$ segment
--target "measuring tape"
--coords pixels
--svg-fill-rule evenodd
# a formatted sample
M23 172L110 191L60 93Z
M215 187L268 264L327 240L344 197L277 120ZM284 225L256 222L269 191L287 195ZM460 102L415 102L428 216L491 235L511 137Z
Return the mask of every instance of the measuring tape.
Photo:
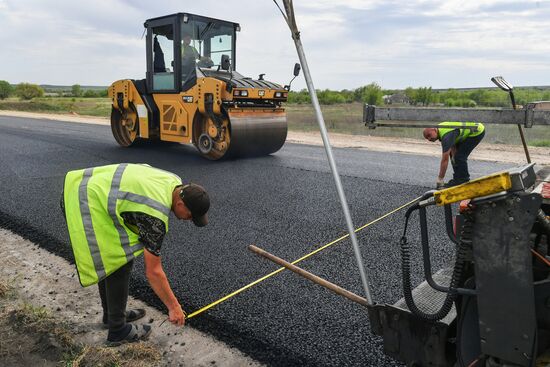
M243 292L246 290L283 271L286 268L282 267L256 280L233 292L189 314L185 319L190 319L197 316L211 308ZM354 230L354 232L357 233L374 224L407 207L420 199L422 197L418 197L370 222ZM296 264L304 260L349 237L349 233L328 243L308 254L292 262L291 264Z

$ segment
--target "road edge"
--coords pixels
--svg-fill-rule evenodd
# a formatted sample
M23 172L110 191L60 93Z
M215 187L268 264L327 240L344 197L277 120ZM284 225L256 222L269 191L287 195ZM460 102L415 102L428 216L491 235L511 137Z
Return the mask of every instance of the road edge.
M82 288L79 283L75 267L64 259L4 228L0 228L0 256L3 260L3 265L0 269L0 276L9 280L19 292L22 299L36 307L42 307L52 314L77 326L75 331L80 341L87 345L94 346L104 345L107 331L102 328L101 319L102 312L96 287ZM212 365L232 367L246 366L260 366L263 365L238 350L210 336L187 325L183 328L174 327L170 322L164 322L166 315L145 303L130 296L128 303L128 308L144 308L148 312L144 322L152 322L153 330L150 340L161 353L163 366L199 366Z

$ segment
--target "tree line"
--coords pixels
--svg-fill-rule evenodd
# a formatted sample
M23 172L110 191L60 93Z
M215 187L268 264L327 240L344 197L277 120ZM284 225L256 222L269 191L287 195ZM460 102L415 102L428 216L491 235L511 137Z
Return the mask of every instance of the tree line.
M419 106L474 107L510 107L510 102L508 94L496 88L484 88L464 90L449 89L445 90L433 90L432 87L407 88L403 90L394 90L384 89L376 83L372 83L352 90L345 89L338 91L326 89L317 91L319 102L325 105L353 103L357 102L375 105L396 104L407 104ZM14 96L24 100L29 100L46 95L50 96L94 98L107 97L107 89L86 89L77 84L73 85L70 90L66 90L58 88L52 89L45 89L38 85L29 83L21 83L14 86L6 81L0 81L0 100ZM523 105L529 102L544 100L550 100L550 88L515 88L516 103ZM288 98L288 104L307 104L311 103L308 91L304 89L300 91L289 91ZM396 103L391 96L399 96Z
M392 90L384 89L376 83L372 83L365 86L352 90L335 91L326 89L317 91L318 98L320 103L326 105L359 102L375 105L396 104L408 104L418 106L476 107L510 107L509 95L497 88L483 88L463 90L452 89L442 90L433 90L432 87L407 88L403 90ZM514 92L517 103L523 105L532 101L550 100L550 88L515 88ZM311 103L308 91L304 89L300 91L290 91L288 97L288 103L295 104L307 104ZM390 96L401 95L397 103L393 102Z
M70 91L58 88L54 89L46 89L37 84L27 83L21 83L16 85L12 85L8 82L0 79L0 100L1 100L11 97L17 97L23 100L30 100L34 98L42 97L46 95L62 97L66 96L71 97L96 98L103 97L107 97L108 93L107 89L83 89L80 85L76 84L71 87Z

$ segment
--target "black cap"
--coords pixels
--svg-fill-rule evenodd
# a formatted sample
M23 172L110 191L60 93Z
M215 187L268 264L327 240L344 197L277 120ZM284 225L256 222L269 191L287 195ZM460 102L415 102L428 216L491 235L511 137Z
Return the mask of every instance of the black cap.
M199 185L193 184L191 183L182 187L180 191L180 196L184 203L187 208L191 211L193 223L197 226L201 227L208 224L208 219L206 214L209 209L210 205L210 200L208 194L204 188Z

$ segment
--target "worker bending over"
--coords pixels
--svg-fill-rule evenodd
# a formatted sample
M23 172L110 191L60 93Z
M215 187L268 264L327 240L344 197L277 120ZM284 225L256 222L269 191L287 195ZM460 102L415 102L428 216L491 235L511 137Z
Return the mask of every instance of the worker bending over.
M459 185L470 180L468 168L468 157L473 150L481 141L485 135L485 128L482 123L468 122L443 122L438 124L439 128L426 128L423 132L424 138L432 142L439 140L442 146L442 155L439 172L436 184L436 188L449 187ZM453 178L447 184L443 183L448 165L450 159L454 170ZM449 128L445 126L460 126L461 124L465 128Z
M177 219L192 220L196 226L202 227L208 223L207 214L210 204L209 196L201 186L194 184L183 184L181 178L172 173L141 164L115 164L68 172L65 178L63 195L61 203L64 211L80 282L82 286L86 287L97 283L103 309L103 322L109 329L107 339L108 344L114 345L146 339L152 330L150 325L134 325L126 323L142 318L146 313L142 309L126 311L129 279L135 258L144 253L145 273L151 287L168 309L170 322L182 326L185 321L185 314L170 286L161 263L160 250L164 237L168 230L169 213L173 212Z

